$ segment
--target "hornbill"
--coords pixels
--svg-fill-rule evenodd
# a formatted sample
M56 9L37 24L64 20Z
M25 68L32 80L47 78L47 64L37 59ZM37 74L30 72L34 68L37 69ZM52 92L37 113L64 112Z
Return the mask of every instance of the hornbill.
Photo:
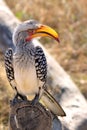
M33 95L35 96L33 100L32 99L32 104L34 104L38 102L41 98L43 94L45 94L46 106L56 115L61 116L65 116L65 113L62 108L59 104L47 90L46 86L47 74L47 63L45 55L41 47L39 46L35 46L32 41L33 39L34 38L39 37L43 37L47 36L53 38L59 42L59 37L57 33L51 27L41 24L38 22L34 20L29 20L24 22L23 22L16 27L13 33L13 42L15 47L15 51L14 51L10 48L6 51L5 56L5 63L6 73L11 86L12 86L13 89L16 90L16 94L14 98L13 102L19 97L21 97L23 100L27 100L26 96L29 95Z

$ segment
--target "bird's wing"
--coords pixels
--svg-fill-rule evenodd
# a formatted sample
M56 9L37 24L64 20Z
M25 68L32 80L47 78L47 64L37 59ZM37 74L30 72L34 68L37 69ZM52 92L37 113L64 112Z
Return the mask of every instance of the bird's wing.
M36 71L38 79L39 79L45 83L47 78L47 63L46 58L43 51L41 47L37 46L36 48L35 59L35 63ZM64 111L60 105L59 104L48 91L44 88L44 92L41 98L41 102L43 102L47 107L49 109L56 115L59 116L65 116L66 115Z
M16 89L16 84L14 76L13 62L13 52L11 48L10 48L6 51L5 56L5 66L7 77L9 81L9 82L13 89Z
M45 56L45 55L41 47L37 46L36 48L35 55L35 64L37 76L38 80L39 79L43 82L45 83L46 82L47 74L47 62Z
M41 98L41 102L44 103L45 107L46 105L48 109L52 111L51 112L55 115L60 116L66 116L66 115L63 109L60 105L50 93L45 89L43 94Z

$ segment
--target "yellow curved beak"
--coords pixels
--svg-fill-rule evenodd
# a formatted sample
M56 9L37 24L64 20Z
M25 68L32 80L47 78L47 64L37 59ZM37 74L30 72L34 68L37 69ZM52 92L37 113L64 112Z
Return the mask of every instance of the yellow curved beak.
M38 27L38 29L34 30L34 32L30 37L29 35L29 40L34 38L37 37L46 37L47 36L55 39L55 41L56 39L58 43L59 41L59 36L57 32L53 29L51 27L44 25L40 25L42 26Z

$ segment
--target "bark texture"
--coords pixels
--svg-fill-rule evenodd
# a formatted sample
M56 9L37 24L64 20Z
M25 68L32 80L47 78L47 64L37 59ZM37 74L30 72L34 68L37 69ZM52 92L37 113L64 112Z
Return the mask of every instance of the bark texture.
M17 103L15 105L11 105L10 116L10 130L51 130L52 126L52 114L48 111L39 103L35 105L30 105L32 104L28 101L22 101L19 99Z

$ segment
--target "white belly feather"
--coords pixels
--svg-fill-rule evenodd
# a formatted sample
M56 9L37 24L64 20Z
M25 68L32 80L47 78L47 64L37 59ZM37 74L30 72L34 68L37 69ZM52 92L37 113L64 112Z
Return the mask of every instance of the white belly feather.
M15 66L15 71L16 69L15 74L15 79L17 84L17 88L18 92L24 95L33 94L38 93L39 83L38 79L37 79L35 67L29 68L25 68L27 67L23 68L19 67L21 68L16 68Z
M44 83L37 78L35 66L34 60L33 58L33 62L28 58L25 60L20 59L20 60L19 62L17 58L17 61L14 55L14 62L13 60L14 70L14 74L15 80L17 84L17 86L16 86L19 93L23 95L34 95L39 92L39 87L42 87ZM40 92L40 95L42 95L41 93L43 92ZM27 60L27 65L26 63Z

